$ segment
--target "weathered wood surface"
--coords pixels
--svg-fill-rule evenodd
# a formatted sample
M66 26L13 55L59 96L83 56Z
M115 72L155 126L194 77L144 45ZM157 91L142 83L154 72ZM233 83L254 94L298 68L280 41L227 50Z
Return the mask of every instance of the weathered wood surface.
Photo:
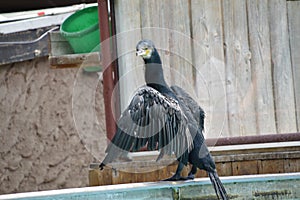
M135 52L135 46L137 42L141 39L141 31L137 28L140 28L141 21L140 20L140 0L129 0L131 1L123 0L115 0L116 26L116 30L118 34L116 39L118 52L119 76L120 78L118 86L120 91L120 95L122 98L120 104L121 110L125 108L128 104L132 95L136 88L143 84L142 80L143 76L141 76L142 72L141 63L136 57Z
M169 20L163 16L170 14L168 13L170 12L168 3L165 1L144 1L140 4L142 35L142 39L150 39L155 41L155 45L160 55L163 62L164 74L168 84L171 78L170 61L170 53L169 49L170 49L169 43L170 39L170 35L169 30L165 27L168 27ZM158 14L163 13L165 14Z
M269 1L269 5L270 31L272 64L273 74L273 83L275 106L275 110L277 130L279 133L292 132L296 132L295 98L294 97L293 78L291 62L291 58L289 40L288 24L287 15L287 8L285 0L277 0L275 1Z
M224 1L223 4L224 31L225 45L226 79L226 87L228 110L229 126L231 134L238 133L241 135L251 135L256 133L256 125L254 103L254 86L253 86L250 61L251 57L251 53L249 47L248 34L247 19L246 0L235 0L233 1Z
M212 0L169 1L165 0L159 1L115 0L118 38L118 48L121 78L120 84L123 108L127 105L132 93L139 85L143 84L143 62L134 55L135 44L142 38L147 38L153 40L162 58L165 76L169 84L177 84L187 90L206 111L206 137L212 137L254 135L276 133L288 133L299 131L300 109L299 76L300 72L299 43L299 1L274 0L270 1L234 0L230 1Z
M73 67L99 66L101 65L101 61L99 52L92 52L94 53L82 54L71 54L55 56L49 56L49 60L51 67L56 68Z
M165 17L169 22L168 26L166 27L169 31L170 36L169 39L170 66L169 67L171 76L170 85L177 85L184 88L188 92L193 95L194 91L193 68L192 63L191 38L190 27L189 8L189 4L184 0L179 0L171 1L165 0L169 7L168 16Z
M258 0L254 1L250 0L247 0L248 14L249 40L251 52L251 64L252 82L254 86L254 97L251 97L254 99L256 116L256 129L257 133L269 134L277 132L276 131L274 108L274 101L272 83L271 53L270 44L270 37L268 15L268 0Z
M164 72L167 82L171 85L178 85L183 87L192 94L194 92L193 69L192 63L191 50L190 23L184 16L188 17L189 5L183 0L172 1L164 0L162 1L144 1L140 4L141 8L142 33L142 37L153 40L161 56L163 62Z
M227 110L227 101L225 85L226 80L223 46L222 12L221 1L217 0L197 1L196 0L191 2L191 8L193 44L193 55L196 81L195 86L196 93L201 103L207 114L206 132L208 133L208 137L212 137L217 138L221 136L229 136Z
M300 52L299 54L300 46L300 11L299 13L300 7L300 1L289 1L287 2L288 8L289 32L290 36L290 42L291 54L292 66L294 82L294 89L296 108L298 132L300 129L300 77Z

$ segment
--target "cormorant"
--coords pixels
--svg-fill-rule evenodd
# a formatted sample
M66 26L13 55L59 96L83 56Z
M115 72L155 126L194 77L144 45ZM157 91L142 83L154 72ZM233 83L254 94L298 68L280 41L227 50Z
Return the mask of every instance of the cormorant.
M117 123L117 130L115 135L106 149L106 156L100 166L100 170L107 164L112 162L124 153L131 151L137 151L146 145L148 150L153 150L158 149L160 152L157 160L161 159L165 154L170 155L174 153L179 163L175 175L165 180L170 181L193 179L198 168L207 171L209 177L212 183L218 198L228 199L226 191L217 174L215 164L211 155L206 145L203 134L204 126L204 119L205 115L203 109L181 88L177 86L173 86L169 87L165 81L160 57L152 41L144 39L139 42L136 47L136 55L141 56L145 64L145 77L146 85L139 88L133 97L129 105L121 115ZM192 168L187 177L181 177L181 173L183 166L192 163Z

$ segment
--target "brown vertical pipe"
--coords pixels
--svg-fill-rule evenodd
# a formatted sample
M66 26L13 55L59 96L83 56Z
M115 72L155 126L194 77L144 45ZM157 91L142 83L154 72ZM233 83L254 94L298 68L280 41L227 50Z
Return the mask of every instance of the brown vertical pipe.
M300 133L285 133L283 134L273 134L263 135L243 136L230 137L222 138L210 138L206 139L206 144L209 146L215 146L234 145L249 144L268 143L283 142L300 141Z
M113 64L114 79L114 83L115 89L114 87L115 97L114 95L115 101L115 111L114 109L115 118L119 118L120 114L120 94L118 84L117 86L119 79L118 63L117 50L116 31L115 13L114 2L114 0L110 0L110 13L111 25L112 43L112 53L113 61L112 66Z
M115 84L114 76L114 72L111 52L110 45L110 33L109 24L108 5L107 0L97 0L98 4L99 22L100 33L101 49L101 57L103 65L103 93L105 108L106 124L107 136L109 140L111 140L116 131L116 124L114 119L114 115L113 111L112 106L114 106L114 101L112 98L113 91Z

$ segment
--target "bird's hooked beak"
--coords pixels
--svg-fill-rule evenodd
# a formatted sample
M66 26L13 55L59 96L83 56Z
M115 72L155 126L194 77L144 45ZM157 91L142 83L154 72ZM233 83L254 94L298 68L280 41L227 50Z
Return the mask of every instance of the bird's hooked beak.
M140 56L144 58L145 59L149 59L151 57L152 51L149 49L137 49L136 52L136 56Z
M136 52L136 56L142 56L146 53L141 49L137 49Z

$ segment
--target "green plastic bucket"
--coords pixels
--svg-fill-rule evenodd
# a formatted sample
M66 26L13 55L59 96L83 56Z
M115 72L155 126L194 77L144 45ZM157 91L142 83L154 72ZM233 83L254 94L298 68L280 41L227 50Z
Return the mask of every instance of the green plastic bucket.
M75 53L88 53L94 51L99 51L100 35L99 30L98 9L97 5L92 7L89 7L76 12L67 18L62 24L60 28L61 33L67 40L70 44Z

